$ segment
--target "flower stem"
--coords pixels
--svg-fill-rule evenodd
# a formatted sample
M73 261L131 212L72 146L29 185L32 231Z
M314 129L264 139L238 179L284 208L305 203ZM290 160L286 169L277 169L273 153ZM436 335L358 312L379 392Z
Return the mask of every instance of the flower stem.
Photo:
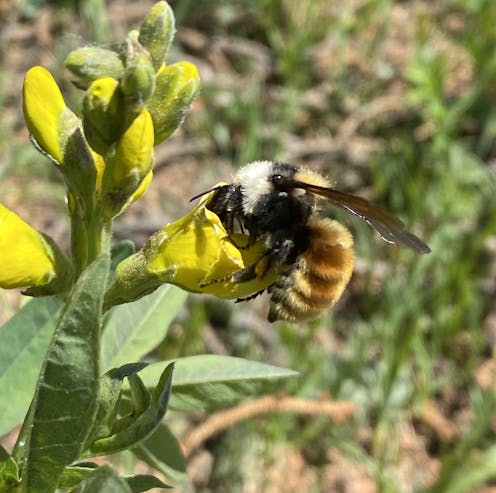
M69 201L69 205L71 220L71 228L72 234L71 243L71 247L76 273L76 278L78 278L82 271L103 252L110 252L111 240L111 221L103 221L102 214L99 206L89 206L76 198Z

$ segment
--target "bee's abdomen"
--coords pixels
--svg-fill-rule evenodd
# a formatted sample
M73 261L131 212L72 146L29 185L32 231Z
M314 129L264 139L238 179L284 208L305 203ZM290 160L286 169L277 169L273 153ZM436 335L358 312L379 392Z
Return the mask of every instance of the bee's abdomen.
M301 254L285 275L281 276L271 289L271 304L268 318L270 322L277 320L296 321L314 318L334 304L339 299L351 276L354 262L353 240L349 230L336 221L320 218L312 218L308 223L310 239L308 249Z

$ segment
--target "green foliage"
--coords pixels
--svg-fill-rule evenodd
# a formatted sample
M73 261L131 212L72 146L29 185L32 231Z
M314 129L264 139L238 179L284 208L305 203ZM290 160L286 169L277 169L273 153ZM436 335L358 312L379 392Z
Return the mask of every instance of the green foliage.
M132 490L123 478L119 477L117 473L107 466L103 466L91 472L78 486L71 490L74 493L95 493L105 491L105 492L114 493L122 492L127 493L132 493Z
M0 400L0 434L4 434L22 419L32 398L39 372L55 328L57 315L63 303L59 299L52 297L46 297L31 300L1 327L0 363L0 386L9 398Z
M170 285L165 285L148 296L134 302L119 306L110 312L105 321L102 339L102 367L106 370L126 363L130 361L141 359L154 349L166 336L168 327L186 299L186 292Z
M186 487L189 483L186 471L186 460L183 455L178 441L165 424L162 423L146 440L132 449L132 452L140 459L176 483Z
M235 404L247 396L261 394L274 390L280 378L296 377L298 373L294 371L244 359L225 356L211 355L198 355L181 358L175 361L175 373L171 403L171 408L182 411L205 410L212 410ZM148 366L142 373L143 380L147 386L152 387L163 370L164 363L156 363Z
M99 355L100 351L99 338L101 327L101 312L110 260L108 255L104 255L88 267L75 286L59 320L51 343L45 358L33 400L19 437L13 456L22 467L21 491L55 491L65 466L78 459L82 452L97 412L99 385Z

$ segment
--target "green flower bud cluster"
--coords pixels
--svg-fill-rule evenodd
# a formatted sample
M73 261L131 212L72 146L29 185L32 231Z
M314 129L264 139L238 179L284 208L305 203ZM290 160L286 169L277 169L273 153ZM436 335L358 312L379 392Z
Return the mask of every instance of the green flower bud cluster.
M85 131L92 147L101 151L115 142L126 126L144 107L150 111L154 125L155 146L168 138L181 123L187 110L199 91L200 81L196 67L191 63L183 62L167 65L167 57L175 32L175 20L171 7L164 1L159 1L152 8L142 24L139 30L132 30L117 51L95 47L84 47L73 51L66 57L65 64L74 77L74 82L77 86L87 90L84 103ZM116 81L114 87L108 81L103 89L100 84L95 87L95 81L110 78Z
M142 194L144 185L150 182L153 163L153 147L167 139L180 124L199 90L200 82L198 71L192 63L184 62L167 65L166 60L175 30L174 14L166 1L160 1L154 5L139 30L132 30L117 51L92 47L81 48L70 53L66 59L66 66L72 73L78 86L86 89L83 100L82 115L84 133L90 148L103 157L105 168L101 178L103 207L108 219L120 213Z

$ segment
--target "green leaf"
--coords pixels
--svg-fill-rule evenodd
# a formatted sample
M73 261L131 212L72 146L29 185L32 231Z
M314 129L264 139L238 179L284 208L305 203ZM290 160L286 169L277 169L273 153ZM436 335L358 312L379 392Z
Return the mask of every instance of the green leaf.
M128 484L125 479L121 478L115 471L108 466L105 465L95 470L84 479L75 489L71 490L71 493L132 493L132 489Z
M138 375L133 375L128 378L130 389L130 400L121 394L121 398L119 402L118 411L123 417L113 423L112 430L112 434L116 434L121 431L129 428L151 405L151 393Z
M171 409L186 411L212 410L232 405L247 397L273 391L277 381L282 378L294 377L299 374L295 371L266 364L234 357L213 355L202 355L180 358L175 361L175 370L170 405ZM169 364L163 362L150 365L139 374L147 386L153 388L164 365Z
M140 459L169 478L187 491L191 489L186 470L187 464L176 437L172 434L167 426L162 423L146 441L131 450Z
M67 467L64 472L60 482L59 488L64 489L76 488L81 483L92 475L96 473L98 465L91 463L86 463L86 465L79 464L81 465ZM139 493L154 488L171 488L153 475L134 475L132 476L125 476L119 479L125 480L128 486L133 493Z
M54 491L66 465L78 459L83 449L93 424L97 410L99 387L99 357L100 353L99 340L101 328L101 312L110 262L109 255L103 255L91 264L80 276L64 308L48 351L28 417L24 424L15 450L17 459L23 460L21 491L32 493Z
M128 380L130 387L130 392L132 404L134 409L137 414L142 414L150 405L151 397L150 392L143 382L140 377L136 375L133 375L128 378Z
M71 488L75 488L81 483L97 471L98 466L93 463L89 462L84 465L80 464L75 466L66 467L62 476L59 487L66 490ZM152 488L171 488L155 476L151 476L147 474L137 474L133 476L125 476L121 478L126 482L133 493L139 493L142 491L147 491Z
M150 406L124 429L119 431L112 436L95 441L85 453L83 457L88 457L113 453L129 448L136 445L150 436L159 425L165 415L167 408L171 387L174 364L170 363L165 369L161 375L158 384L152 394Z
M88 441L88 445L96 439L110 436L112 426L118 411L118 406L123 380L126 377L130 378L145 367L148 363L129 363L118 368L112 369L103 375L100 380L100 388L98 409L92 432L89 437Z
M135 475L133 476L125 476L124 478L128 484L130 488L133 493L140 493L148 490L152 488L171 488L156 477L149 475Z
M54 297L33 298L0 328L0 386L3 396L0 400L0 435L5 434L24 418L36 387L36 383L49 343L54 331L59 310L63 302Z
M171 285L165 285L149 295L134 302L114 307L106 321L102 341L102 368L107 369L125 364L130 361L137 361L158 345L166 335L168 327L187 297L187 293Z
M10 454L0 445L0 491L3 492L13 491L14 488L18 485L19 479L19 472L17 464Z
M74 488L80 484L83 480L95 471L98 467L98 465L94 463L86 462L84 463L79 463L75 465L66 467L63 472L58 486L60 490L61 489L65 490Z

